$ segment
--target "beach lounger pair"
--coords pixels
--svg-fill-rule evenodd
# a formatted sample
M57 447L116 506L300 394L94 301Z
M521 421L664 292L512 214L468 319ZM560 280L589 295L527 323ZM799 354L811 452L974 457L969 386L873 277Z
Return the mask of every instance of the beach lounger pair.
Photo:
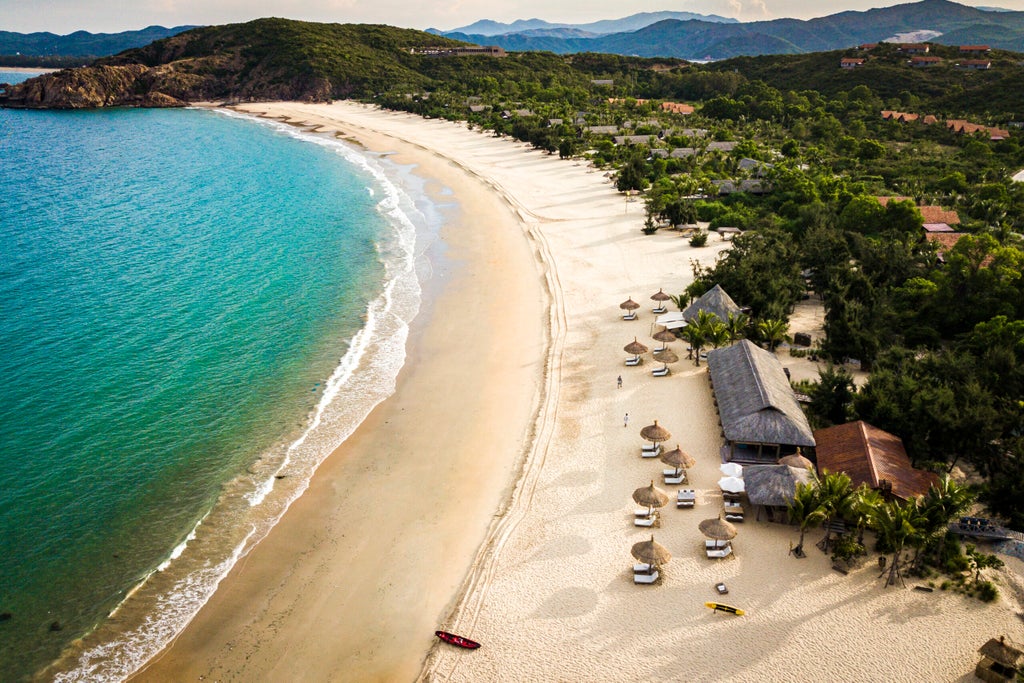
M663 314L667 312L667 307L663 305L656 308L652 309L652 313L658 315L659 315Z
M742 506L739 502L727 500L724 503L724 512L726 520L732 522L744 522L744 511Z
M644 563L639 563L634 565L634 584L653 584L659 577L659 572L654 566Z
M626 359L625 364L627 366L637 366L642 363L642 359L638 356L637 357Z
M732 549L731 544L722 548L710 549L706 549L706 554L709 559L721 559L727 557L732 553Z
M636 320L637 319L637 315L635 311L631 312L623 315L622 318L623 320L628 321Z
M655 445L646 445L642 446L641 452L641 456L645 458L652 458L660 456L661 452L661 447L660 443Z
M640 527L652 527L657 523L659 516L657 510L648 515L644 510L644 516L638 516L634 518L634 525Z
M680 490L677 494L677 508L693 508L695 504L695 491L691 489L692 490Z
M662 377L670 375L670 370L666 367L661 368L657 368L652 371L652 376L657 377Z
M674 469L663 469L664 484L669 485L682 485L688 483L685 469L680 469L678 472Z

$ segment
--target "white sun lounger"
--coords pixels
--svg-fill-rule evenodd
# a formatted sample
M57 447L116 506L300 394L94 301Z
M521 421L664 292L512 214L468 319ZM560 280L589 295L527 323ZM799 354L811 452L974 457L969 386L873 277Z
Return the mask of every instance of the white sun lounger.
M625 364L627 366L635 366L639 365L643 360L639 357L630 358L626 359Z
M659 377L667 376L671 373L668 368L657 368L652 371L652 376Z
M622 319L626 321L630 321L635 320L637 319L637 315L635 311L630 313L629 313L622 316Z
M677 508L692 508L695 504L695 492L692 490L680 490L677 494Z
M687 480L687 476L685 470L681 470L677 476L674 470L667 470L663 473L664 479L664 483L667 485L680 485L688 483Z
M725 558L731 554L732 550L731 546L729 546L719 549L713 549L706 550L706 554L708 558L715 559Z
M658 457L661 453L661 449L660 444L654 447L648 446L643 446L641 452L642 457L647 458L653 458Z
M659 572L656 570L650 573L634 573L634 583L639 584L653 584L659 577Z
M731 546L731 542L727 540L723 540L705 539L705 545L706 549L720 549Z
M647 508L637 508L634 512L635 517L647 517L657 513L656 512Z
M650 527L654 525L658 518L657 512L648 516L642 517L638 517L634 519L634 525L640 527Z
M667 307L663 305L656 308L652 309L652 313L658 315L659 315L663 314L667 312Z
M641 574L646 574L651 573L653 566L647 563L635 563L633 569L634 573Z

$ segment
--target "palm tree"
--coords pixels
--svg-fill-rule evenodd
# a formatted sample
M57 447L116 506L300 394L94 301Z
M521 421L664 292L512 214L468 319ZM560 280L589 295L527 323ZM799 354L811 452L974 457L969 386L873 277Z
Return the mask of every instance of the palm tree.
M894 585L898 577L902 583L902 575L899 568L900 558L905 545L909 540L913 540L924 520L916 498L902 503L895 501L887 501L873 510L872 517L872 525L885 545L892 550L893 555L885 586Z
M677 295L670 295L671 300L681 313L689 303L689 297L685 292Z
M971 568L975 570L974 583L979 583L981 571L988 568L998 569L1005 565L998 556L986 554L979 552L973 544L968 544L965 549L965 554Z
M858 530L858 544L863 545L863 538L865 529L870 523L873 510L884 503L884 499L881 493L876 489L869 487L866 483L862 483L853 493L854 499L851 517L854 521Z
M729 312L726 324L730 342L734 342L744 338L746 334L746 329L750 323L750 319L748 315L741 313L734 314Z
M806 531L820 524L825 518L825 513L821 506L817 488L815 484L805 484L801 482L797 484L793 501L788 506L789 520L799 525L800 531L800 537L798 545L792 550L797 557L805 557L803 546Z
M931 542L937 539L936 560L941 563L944 551L950 521L966 512L974 502L975 495L967 486L958 484L947 475L942 475L938 483L932 485L921 501L921 508L926 520L924 529Z
M719 348L729 342L730 338L729 332L727 326L715 317L712 317L708 322L707 327L704 333L708 343L714 348Z
M788 341L788 323L780 319L766 319L758 322L757 326L757 330L761 340L767 342L771 351L774 352L778 345L784 341Z
M856 500L849 475L843 472L826 472L818 481L818 495L821 508L826 519L826 532L820 545L823 551L828 551L832 531L831 524L836 518L845 518L853 515L853 511Z
M703 330L698 325L690 324L682 329L682 336L690 345L696 365L700 366L700 351L706 342Z

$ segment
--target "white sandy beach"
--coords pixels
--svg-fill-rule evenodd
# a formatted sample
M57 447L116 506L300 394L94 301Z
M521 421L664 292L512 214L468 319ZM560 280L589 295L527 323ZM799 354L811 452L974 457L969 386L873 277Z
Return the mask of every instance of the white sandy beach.
M652 360L637 368L624 368L622 346L636 337L651 347L651 293L679 293L690 281L691 259L711 262L726 245L713 235L708 247L693 248L675 232L641 235L642 203L618 195L602 172L453 124L380 111L350 103L322 105L275 103L240 108L347 134L374 151L390 152L453 191L463 214L444 234L456 264L428 319L413 336L397 392L332 456L275 530L239 565L176 643L137 676L138 680L285 680L571 681L678 680L713 681L969 681L982 643L1002 633L1022 641L1023 563L1009 558L998 579L1002 598L992 606L954 594L883 586L873 553L862 567L842 576L813 544L822 532L808 533L808 559L797 560L786 552L799 536L793 528L748 518L734 541L735 556L718 562L704 558L698 522L719 514L719 428L705 369L683 358L666 378L651 377ZM657 419L698 462L688 473L698 496L696 509L665 508L653 536L674 554L657 586L637 586L632 583L630 547L652 533L633 526L631 492L661 475L662 463L639 458L640 428ZM431 639L434 628L446 628L484 643L478 651L460 651ZM748 611L742 618L706 610L720 579L730 586L726 601ZM644 304L637 321L622 322L618 304L630 296Z

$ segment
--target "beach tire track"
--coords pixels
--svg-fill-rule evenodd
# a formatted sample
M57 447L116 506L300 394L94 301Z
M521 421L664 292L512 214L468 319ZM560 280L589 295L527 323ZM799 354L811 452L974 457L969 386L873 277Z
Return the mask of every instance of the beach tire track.
M541 225L546 221L528 210L501 186L464 165L459 164L466 172L494 189L518 216L523 225L524 233L534 247L538 265L543 276L548 301L547 350L534 420L513 490L503 509L496 513L445 622L447 628L469 634L473 633L498 567L501 551L530 510L556 427L556 413L561 385L561 369L564 358L567 323L563 292L557 268ZM449 681L462 659L459 653L435 645L428 654L418 681Z

